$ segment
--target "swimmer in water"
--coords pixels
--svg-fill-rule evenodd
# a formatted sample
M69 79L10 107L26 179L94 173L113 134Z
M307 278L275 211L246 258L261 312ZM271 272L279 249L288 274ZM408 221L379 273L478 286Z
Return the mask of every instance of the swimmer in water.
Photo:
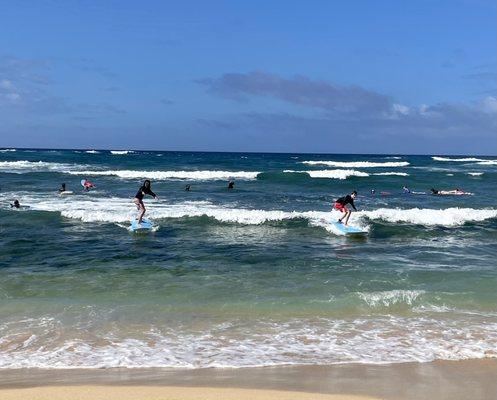
M144 195L151 195L154 199L158 200L158 196L151 190L151 184L150 180L145 180L143 184L139 189L135 196L134 202L137 207L139 214L137 219L139 224L141 224L144 215L146 211L143 201Z
M20 209L21 207L19 202L16 198L13 203L14 204L10 204L11 208L13 208Z
M335 201L334 207L335 209L344 213L341 218L338 219L338 222L341 224L344 217L345 219L344 225L347 226L351 211L347 209L346 205L349 204L352 206L355 211L357 211L357 210L354 204L354 199L355 199L357 195L357 191L354 190L351 194L340 198Z
M188 183L185 187L185 191L190 191L191 187L190 183L189 185Z
M234 184L236 183L232 180L230 180L228 184L228 189L234 189Z
M66 184L64 183L62 183L60 188L59 188L58 192L61 193L66 191Z
M83 183L83 186L85 191L89 191L91 188L95 188L96 186L91 182L87 179L85 179Z

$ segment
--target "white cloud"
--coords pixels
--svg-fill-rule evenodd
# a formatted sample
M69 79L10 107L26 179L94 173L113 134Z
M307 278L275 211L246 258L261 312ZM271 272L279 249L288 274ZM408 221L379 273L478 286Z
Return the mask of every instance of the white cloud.
M480 107L483 112L491 114L496 113L497 113L497 101L496 97L488 96L480 102Z

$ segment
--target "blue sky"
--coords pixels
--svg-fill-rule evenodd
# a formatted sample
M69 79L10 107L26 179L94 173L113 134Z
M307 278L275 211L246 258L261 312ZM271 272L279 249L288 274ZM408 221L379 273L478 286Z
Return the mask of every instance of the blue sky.
M496 24L496 1L472 0L398 2L392 1L290 1L197 1L42 1L0 2L0 147L121 148L172 150L382 153L491 154L497 153Z

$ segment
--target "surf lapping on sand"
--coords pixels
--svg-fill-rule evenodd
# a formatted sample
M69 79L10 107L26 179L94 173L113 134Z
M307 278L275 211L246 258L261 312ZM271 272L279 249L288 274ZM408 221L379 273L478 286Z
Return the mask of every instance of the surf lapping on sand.
M305 318L282 320L266 319L250 320L236 319L200 327L183 323L176 326L172 323L160 326L149 325L135 326L136 332L121 331L119 322L88 331L83 327L74 327L70 339L66 338L57 317L45 315L12 323L1 323L0 330L2 334L0 354L0 368L110 368L115 367L138 368L148 367L197 368L226 367L230 368L287 365L326 365L351 363L379 364L405 362L427 362L435 360L457 360L490 358L497 357L497 320L489 317L485 323L479 318L468 316L456 320L436 319L429 315L406 317L391 315L355 318ZM79 316L85 321L89 316Z

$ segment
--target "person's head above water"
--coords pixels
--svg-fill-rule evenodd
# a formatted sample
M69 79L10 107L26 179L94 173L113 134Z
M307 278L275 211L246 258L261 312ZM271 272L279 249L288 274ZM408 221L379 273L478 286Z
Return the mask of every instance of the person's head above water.
M431 188L430 191L434 194L438 194L439 191L433 188Z
M351 196L354 200L355 199L357 195L357 191L354 190L351 194Z
M20 204L18 200L16 198L13 203L13 206L16 208L20 208Z
M147 188L150 188L151 184L151 181L147 179L147 180L144 181L143 186Z

